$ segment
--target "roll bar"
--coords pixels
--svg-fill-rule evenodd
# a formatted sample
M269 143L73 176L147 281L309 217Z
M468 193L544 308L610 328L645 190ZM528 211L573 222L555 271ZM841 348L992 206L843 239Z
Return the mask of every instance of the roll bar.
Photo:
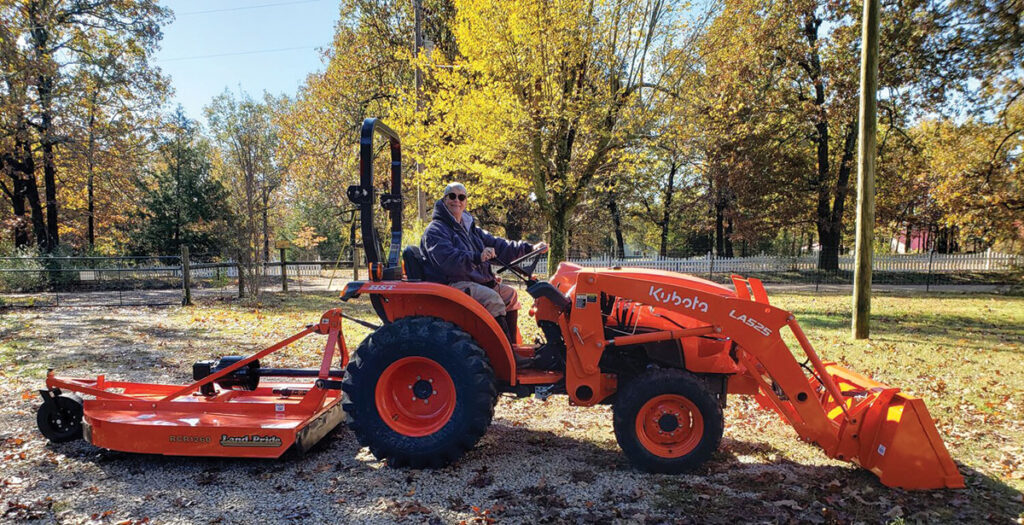
M374 136L378 133L388 138L391 152L391 191L380 195L380 206L390 212L391 226L391 238L390 249L382 277L386 280L400 280L402 272L399 262L402 240L402 209L401 180L402 172L400 139L397 133L377 118L366 118L362 124L360 134L360 184L348 186L347 192L348 200L360 206L360 217L363 245L368 262L372 264L381 263L383 259L377 234L374 224L374 201L375 193L373 182Z

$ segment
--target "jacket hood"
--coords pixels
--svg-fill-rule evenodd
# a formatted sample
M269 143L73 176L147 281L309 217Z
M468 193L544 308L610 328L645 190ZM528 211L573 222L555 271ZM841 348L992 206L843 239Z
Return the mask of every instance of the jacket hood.
M456 221L453 215L448 210L444 203L444 197L435 202L432 220L441 221L453 227L457 226L462 227ZM469 218L470 227L472 225L475 219L468 212L464 211L463 215Z

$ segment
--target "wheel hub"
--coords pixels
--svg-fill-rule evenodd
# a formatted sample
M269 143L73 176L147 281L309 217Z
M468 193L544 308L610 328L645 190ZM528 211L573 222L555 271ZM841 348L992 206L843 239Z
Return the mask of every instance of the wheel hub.
M673 432L680 426L678 418L675 414L663 414L658 420L658 424L661 430L665 432Z
M454 382L445 367L432 359L420 356L411 356L399 359L387 367L378 379L375 390L375 400L378 413L384 423L393 430L405 436L420 437L435 433L445 426L451 418L456 404L456 391Z
M427 399L433 394L433 388L431 382L425 379L420 379L413 384L411 386L413 393L418 399Z
M699 444L703 434L704 422L700 412L692 401L684 396L676 394L662 394L649 399L641 408L637 414L635 428L638 439L643 447L649 452L659 457L670 458L681 457L693 451Z

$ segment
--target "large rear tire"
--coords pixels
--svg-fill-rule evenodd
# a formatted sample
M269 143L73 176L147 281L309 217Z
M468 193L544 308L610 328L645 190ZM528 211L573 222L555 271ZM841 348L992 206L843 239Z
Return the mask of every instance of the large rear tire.
M430 317L406 317L382 326L360 344L347 368L342 387L345 394L343 405L349 419L349 426L362 446L368 446L374 456L398 467L429 468L442 467L455 461L475 446L490 424L497 395L493 372L483 351L469 334L450 322Z
M613 426L618 443L626 456L636 467L649 472L674 474L693 470L709 459L719 446L723 431L723 414L717 399L700 379L688 372L672 369L650 369L627 382L618 392L613 408Z

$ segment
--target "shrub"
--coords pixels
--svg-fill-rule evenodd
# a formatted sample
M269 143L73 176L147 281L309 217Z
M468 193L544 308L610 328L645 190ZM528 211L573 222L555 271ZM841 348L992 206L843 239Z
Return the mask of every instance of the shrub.
M44 289L47 283L44 265L31 248L21 250L13 250L0 259L0 292L32 292Z

